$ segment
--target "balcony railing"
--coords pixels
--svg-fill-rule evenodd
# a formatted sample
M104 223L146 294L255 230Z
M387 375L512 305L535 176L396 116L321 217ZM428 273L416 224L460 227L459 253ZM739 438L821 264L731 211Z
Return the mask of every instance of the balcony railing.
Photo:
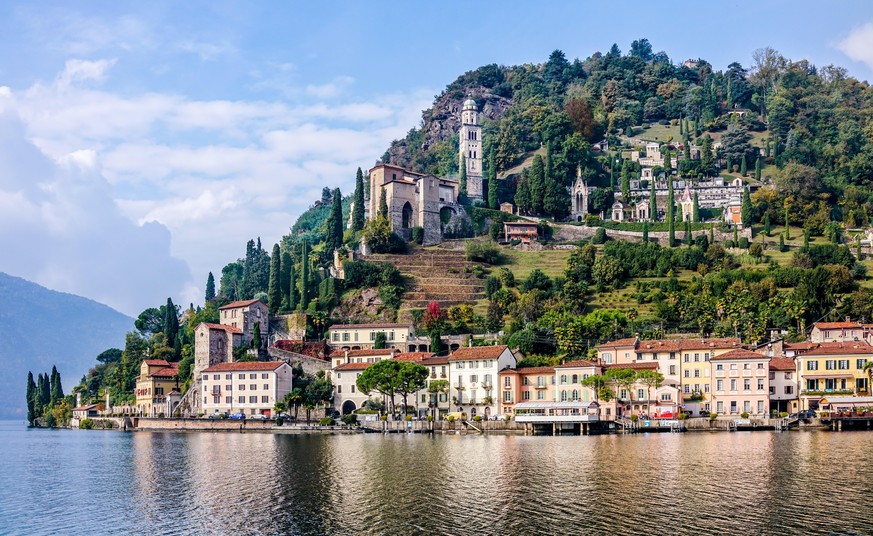
M822 390L802 390L799 394L806 396L815 396L838 395L853 395L855 394L853 390L829 390L826 389Z

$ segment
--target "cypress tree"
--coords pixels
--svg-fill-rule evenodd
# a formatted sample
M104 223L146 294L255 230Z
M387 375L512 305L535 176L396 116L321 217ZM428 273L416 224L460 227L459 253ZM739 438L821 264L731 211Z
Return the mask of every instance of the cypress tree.
M668 145L664 152L664 166L665 174L669 181L671 176L672 162L671 152Z
M675 244L675 218L674 195L673 184L672 180L668 177L668 193L667 208L668 230L669 233L668 238L668 245L673 248Z
M326 225L325 241L326 251L330 252L341 247L343 242L343 228L342 201L340 189L338 188L333 191L331 209Z
M789 212L789 204L786 202L784 206L785 228L785 232L784 230L786 240L790 240L790 235Z
M51 395L49 374L41 374L39 377L39 382L38 386L40 415L42 414L48 409L50 409Z
M268 289L268 295L269 309L271 314L277 314L281 307L282 297L281 274L281 254L279 244L277 243L273 246L270 264L270 271Z
M688 246L690 246L692 242L692 234L690 226L690 221L686 220L685 223L685 241Z
M379 211L379 215L385 218L389 217L388 216L388 207L387 202L386 191L383 187L380 194Z
M680 116L678 123L679 124L680 136L684 135L685 132L684 127L683 120Z
M297 299L297 284L295 270L293 261L289 254L288 273L288 282L285 288L287 302L286 307L288 311L293 311L296 309Z
M696 223L700 222L698 193L696 190L693 195L692 214L692 221Z
M704 177L710 177L712 174L714 163L712 147L712 138L707 134L703 141L701 148L701 166L703 171Z
M653 177L651 184L650 195L650 208L649 206L650 214L650 220L657 221L658 219L657 201L656 194L656 181Z
M630 160L625 160L622 167L621 176L621 184L622 202L626 205L628 205L630 201Z
M544 210L557 221L565 218L569 213L569 203L570 199L565 188L561 184L559 180L549 180L547 186L546 194L544 200Z
M302 311L306 310L309 304L308 289L309 280L308 251L307 247L308 245L305 239L302 244L301 263L300 292L300 301L297 308Z
M205 301L208 302L212 301L215 297L215 281L212 272L209 272L206 285L205 297Z
M168 346L173 346L179 330L179 322L176 308L171 299L168 297L166 306L164 330Z
M289 251L282 251L280 257L279 283L281 299L280 311L286 312L290 309L288 307L290 287L290 272L293 268L293 263Z
M495 210L499 209L499 204L497 184L496 170L493 152L492 150L489 155L489 169L488 192L488 205L491 209Z
M260 322L255 322L253 329L253 338L251 342L251 347L257 350L261 349L262 344L261 335Z
M714 224L713 222L710 226L710 233L709 240L710 244L714 243Z
M648 243L649 241L649 231L648 222L644 222L642 237L643 244L644 243Z
M64 397L62 385L61 377L55 366L53 364L51 375L51 385L50 402L51 406L53 406Z
M765 146L765 157L769 158L771 155L771 140L767 139Z
M363 229L365 221L364 193L363 174L361 168L359 167L356 173L356 184L354 194L354 204L352 216L352 231L357 232Z
M733 231L733 239L734 247L739 247L738 242L738 231L736 226L734 226Z
M749 187L745 187L742 198L741 211L741 221L744 228L749 228L752 224L752 208L749 191Z
M522 172L521 178L519 179L514 199L519 214L525 214L529 212L531 204L531 196L529 186L529 173L526 167Z
M30 426L33 426L37 415L35 409L37 387L33 377L32 371L29 371L27 378L26 396L27 410L27 419Z
M726 157L726 170L728 173L732 173L733 172L732 167L732 162L730 156Z
M462 155L461 159L460 168L459 191L459 199L467 197L467 181L466 160L466 156Z
M747 173L747 165L745 155L743 155L740 166L740 171L741 175L745 177Z
M860 234L859 234L855 236L856 244L856 260L860 262L861 261L863 260L863 255L861 243L860 238Z
M764 230L767 237L771 237L771 225L770 220L769 211L765 213L764 226Z
M543 159L538 153L534 158L529 176L530 204L531 211L535 214L540 214L543 210L543 199L545 191L545 172Z
M779 236L779 251L782 252L786 251L784 235L780 233Z
M690 142L686 139L684 143L683 156L684 161L686 162L685 167L686 165L686 170L690 169L691 157L690 146Z
M809 247L809 243L810 233L809 229L804 229L803 232L803 248L806 249Z
M756 159L755 170L755 177L756 181L761 179L762 165L762 161L760 156Z

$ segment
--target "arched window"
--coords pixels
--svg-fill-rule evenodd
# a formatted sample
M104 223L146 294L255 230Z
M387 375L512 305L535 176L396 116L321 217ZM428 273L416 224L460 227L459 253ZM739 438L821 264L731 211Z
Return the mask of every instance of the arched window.
M578 383L578 376L577 374L573 374L572 377L572 383L574 384Z
M567 401L567 392L562 390L561 393L561 401Z
M560 379L560 383L564 386L567 382L567 375L561 375Z
M578 401L579 399L579 391L574 389L572 392L572 400L574 401Z
M402 212L402 228L410 228L412 223L413 209L409 202L406 202L403 207Z

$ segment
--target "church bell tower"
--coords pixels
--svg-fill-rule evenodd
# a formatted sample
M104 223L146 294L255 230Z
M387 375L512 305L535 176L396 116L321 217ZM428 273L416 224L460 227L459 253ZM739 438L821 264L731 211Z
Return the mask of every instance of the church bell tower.
M483 195L483 165L482 142L482 131L479 121L479 111L475 100L469 99L463 103L461 114L461 125L459 133L459 166L466 164L467 184L467 196L472 199L481 199Z

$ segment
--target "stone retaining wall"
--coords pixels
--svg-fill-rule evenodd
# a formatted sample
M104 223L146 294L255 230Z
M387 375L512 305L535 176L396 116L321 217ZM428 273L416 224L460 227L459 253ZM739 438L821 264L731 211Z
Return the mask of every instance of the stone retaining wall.
M600 227L592 227L580 225L556 225L558 230L553 239L559 241L576 241L592 237ZM613 239L636 242L642 242L642 232L608 229L604 228L607 236ZM649 231L649 240L666 245L669 237L669 231ZM722 242L733 239L733 230L724 233L715 228L712 233L716 241ZM677 223L675 234L676 240L680 242L685 239L684 223ZM738 230L738 236L747 238L751 240L751 229ZM693 238L704 234L709 237L709 229L691 231Z

